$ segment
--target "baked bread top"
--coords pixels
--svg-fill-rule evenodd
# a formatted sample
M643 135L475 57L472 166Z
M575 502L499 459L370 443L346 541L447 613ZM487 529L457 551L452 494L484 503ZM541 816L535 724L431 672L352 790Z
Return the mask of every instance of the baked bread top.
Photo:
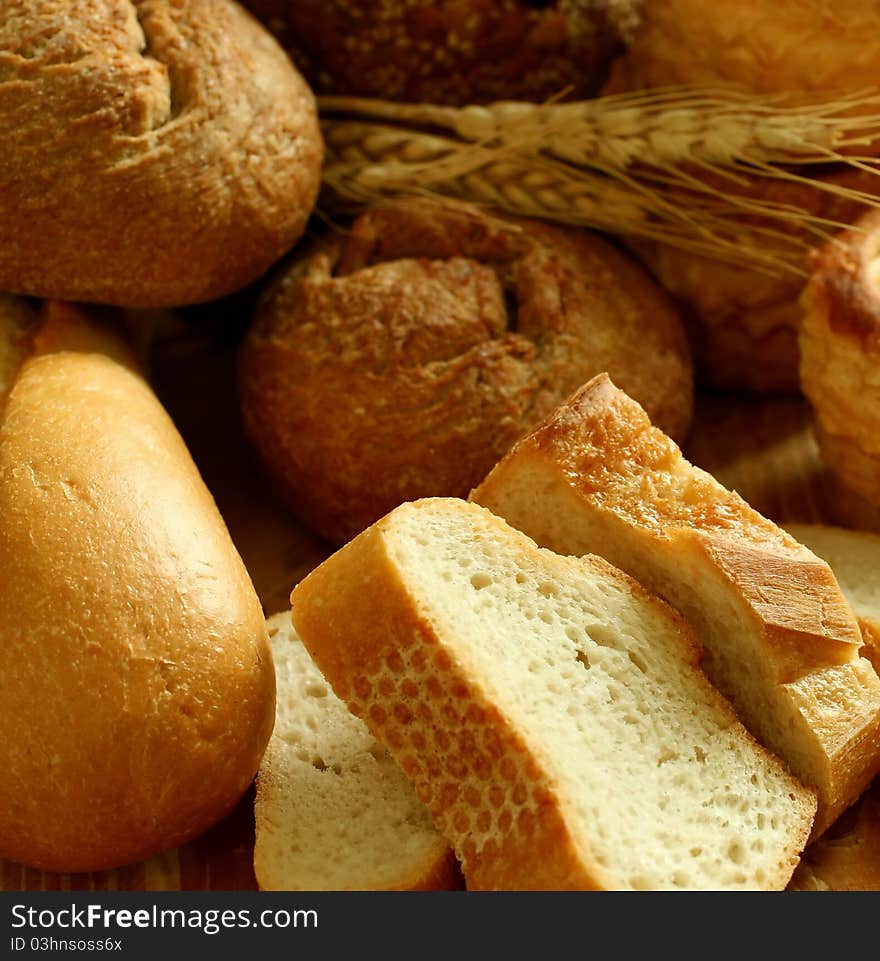
M670 300L639 267L606 242L586 232L497 216L472 207L412 201L364 213L346 236L328 235L282 270L263 296L242 349L240 377L244 422L269 472L300 518L331 540L343 542L403 501L429 495L465 496L511 444L591 375L609 369L673 435L683 436L689 424L692 406L692 378L686 337Z
M298 239L315 202L323 149L312 93L270 34L233 0L13 0L4 4L0 35L0 216L7 230L0 254L0 290L45 297L133 306L179 305L216 298L253 282Z

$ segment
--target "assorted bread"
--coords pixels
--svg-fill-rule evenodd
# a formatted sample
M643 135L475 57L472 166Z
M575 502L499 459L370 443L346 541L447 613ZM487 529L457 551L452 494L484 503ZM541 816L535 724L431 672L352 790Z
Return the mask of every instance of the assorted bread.
M217 509L175 427L134 364L130 350L111 324L94 321L72 306L48 302L23 340L12 341L21 358L0 403L0 742L0 856L51 871L83 871L114 867L143 859L201 835L236 805L251 783L272 730L274 714L274 673L261 607ZM9 344L9 325L2 323L0 337Z
M455 886L458 868L447 841L434 829L429 813L418 799L412 785L382 745L373 738L362 721L354 717L336 697L297 636L288 612L274 615L267 623L277 679L276 725L259 770L255 803L256 826L254 864L257 881L262 890L433 890Z
M7 233L0 255L0 856L42 871L79 872L124 867L200 837L243 800L256 778L254 872L262 890L606 889L793 890L875 887L880 727L880 588L874 582L880 537L821 525L778 526L681 455L694 408L694 380L743 391L802 390L812 407L840 522L880 529L880 476L876 251L880 218L844 195L743 171L723 191L853 227L808 257L809 276L767 274L660 244L505 216L488 207L410 197L359 212L349 225L314 219L324 150L313 92L448 104L573 98L681 84L735 83L757 92L797 92L804 103L874 85L880 54L865 4L786 0L779 8L688 0L362 2L358 0L18 0L0 15L0 207ZM825 167L808 173L832 187L877 193L871 171ZM190 335L205 318L230 348L218 367L202 362ZM145 361L177 354L176 385L147 382ZM192 421L165 413L168 395L199 394ZM218 507L193 458L236 490ZM221 376L229 389L221 404L204 387ZM840 146L872 157L877 141Z
M592 375L608 369L675 436L684 437L692 414L692 374L687 340L672 302L632 261L604 241L586 232L504 217L473 207L413 201L368 211L345 234L331 233L296 255L265 290L242 347L240 381L244 423L269 476L299 517L329 540L341 544L402 502L429 495L465 497L513 442Z
M704 472L687 462L676 445L651 423L644 410L603 375L592 380L509 452L471 496L544 546L563 554L596 552L672 603L694 627L705 651L704 667L711 680L730 698L747 727L785 761L802 782L818 789L819 805L814 831L819 834L862 793L880 767L880 681L870 662L858 656L862 642L858 624L828 565Z
M316 200L323 149L312 92L269 33L233 0L97 0L18 0L0 17L0 142L0 214L8 234L0 252L0 290L35 296L139 307L176 306L220 297L252 283L299 239Z
M456 499L429 499L401 506L328 559L296 586L291 598L294 624L320 669L351 708L389 748L433 814L439 829L453 842L469 889L772 889L785 887L811 828L816 798L748 735L729 706L697 668L698 649L688 627L670 608L601 559L561 557L540 548L488 511Z

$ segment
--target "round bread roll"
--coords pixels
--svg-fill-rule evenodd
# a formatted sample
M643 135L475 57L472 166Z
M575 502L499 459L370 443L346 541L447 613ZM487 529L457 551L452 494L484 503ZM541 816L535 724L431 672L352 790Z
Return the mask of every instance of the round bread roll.
M499 100L545 100L567 91L578 98L595 94L622 36L634 28L642 0L547 0L539 3L516 0L313 0L244 0L246 5L273 31L317 92L458 105Z
M795 273L768 273L737 264L725 263L654 241L634 240L629 244L660 283L674 297L682 313L691 342L697 380L715 388L761 392L793 392L799 389L798 336L802 311L798 302L805 280ZM831 222L850 223L867 209L862 203L802 183L756 177L737 188L743 195L778 205L804 209ZM815 176L818 181L880 195L880 178L869 172L846 168ZM752 218L752 222L800 234L807 246L815 238L803 228L775 219Z
M800 334L802 388L815 413L817 438L830 476L837 487L839 496L829 498L839 522L880 530L880 296L878 268L880 245L880 211L871 211L851 229L823 247L813 258L813 270L803 296L804 316Z
M646 0L640 22L625 53L615 60L603 92L609 94L678 84L711 85L735 83L761 93L802 92L807 100L826 99L838 91L857 91L875 87L880 73L880 35L876 32L877 4L848 0L830 4L824 0L785 0L772 4L731 0ZM796 302L804 284L795 276L774 276L648 241L636 249L657 278L680 301L691 337L698 379L714 387L759 391L795 391L799 383L797 337L801 311ZM811 213L848 223L864 211L862 207L792 183L754 178L745 191L748 195L808 209ZM848 172L829 177L875 193L879 190L870 175ZM880 140L874 146L858 145L858 153L880 153ZM723 190L740 189L726 182Z
M815 91L823 98L839 90L857 91L876 87L880 62L880 35L877 30L878 4L873 0L776 0L772 3L748 0L645 0L638 26L624 54L614 62L606 90L610 92L680 84L710 85L730 81L760 92Z
M328 235L282 271L264 293L240 354L240 383L245 427L276 486L303 521L331 541L342 543L403 501L431 495L466 496L517 439L594 374L606 371L647 409L653 421L681 439L692 414L692 375L686 338L672 303L632 261L590 233L424 201L363 213L347 236Z
M146 383L133 368L128 348L114 333L68 306L50 303L24 334L21 308L0 302L0 341L19 361L0 401L0 777L0 856L40 869L69 872L111 868L149 857L201 834L235 805L253 780L274 721L274 672L261 607L212 499L175 428Z
M317 197L323 148L312 93L268 31L232 0L19 0L0 16L0 213L7 233L0 251L0 289L28 295L141 307L179 305L216 298L252 283L299 239Z

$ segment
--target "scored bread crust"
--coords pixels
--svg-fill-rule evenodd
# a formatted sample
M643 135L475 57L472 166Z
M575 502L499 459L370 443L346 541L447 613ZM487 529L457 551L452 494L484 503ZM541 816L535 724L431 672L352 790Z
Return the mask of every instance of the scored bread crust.
M821 833L863 790L880 766L880 681L870 663L858 656L862 641L858 625L828 565L704 472L686 462L675 444L652 425L641 408L602 374L586 385L531 434L518 443L471 496L543 545L561 553L597 552L672 603L693 623L706 651L704 666L710 678L729 696L746 724L763 743L782 757L801 780L819 790L819 805L814 834Z
M46 870L67 872L115 868L177 846L204 832L239 802L255 774L274 720L274 673L260 604L223 522L178 432L134 364L130 350L115 332L66 304L45 304L27 352L0 407L0 739L0 856Z
M687 342L679 318L668 297L631 259L591 234L493 214L472 206L411 201L365 212L344 237L330 234L283 268L263 296L240 354L240 379L244 424L269 474L299 517L328 539L341 544L402 502L432 495L464 497L513 442L594 373L609 369L674 436L685 436L692 414L692 374Z
M365 727L332 692L293 629L289 611L272 616L267 622L277 677L276 727L262 759L256 785L254 869L261 890L441 890L460 887L460 874L450 845L435 831L409 780Z
M861 654L872 662L876 670L880 670L880 572L880 536L865 531L820 524L788 523L784 526L794 537L829 564L857 619L864 643Z
M403 505L353 540L303 580L291 593L293 623L335 691L388 747L432 811L437 826L455 845L469 889L612 889L628 886L613 865L596 858L590 841L575 831L574 809L585 799L568 795L553 768L567 759L549 760L543 732L513 720L498 678L486 673L455 640L456 624L441 628L430 607L431 598L414 588L395 546L397 517L414 516L421 510L465 514L475 533L484 531L535 563L540 581L563 581L575 571L621 589L634 603L650 609L675 638L678 654L696 685L701 686L721 729L731 729L779 779L775 786L791 809L791 832L765 885L771 889L785 886L809 833L816 803L814 794L800 785L744 731L729 706L698 671L699 648L688 626L670 607L598 557L564 558L547 553L484 509L455 500L434 499ZM427 533L422 547L426 553L434 549Z
M317 197L323 148L312 93L270 34L233 0L15 0L5 3L0 25L0 211L8 236L0 251L0 290L36 296L138 307L174 306L217 298L252 283L299 238Z
M848 230L816 252L812 258L810 278L802 297L804 315L800 338L801 362L801 386L815 414L816 435L828 470L842 493L829 502L839 521L880 530L880 377L877 372L880 358L880 295L877 284L877 253L880 236L880 211L871 211Z

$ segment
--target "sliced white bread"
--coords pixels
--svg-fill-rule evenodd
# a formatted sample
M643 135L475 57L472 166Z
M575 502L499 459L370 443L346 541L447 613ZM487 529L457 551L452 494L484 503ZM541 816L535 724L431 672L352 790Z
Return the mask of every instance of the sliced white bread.
M419 800L413 786L387 752L333 693L296 635L288 612L273 616L267 623L277 676L276 726L257 777L255 811L256 833L253 869L262 890L397 890L444 889L460 885L459 872L449 844L435 831L429 813Z
M876 670L880 670L880 535L840 527L817 524L785 524L790 534L829 564L858 621L864 643L861 654L870 660Z
M598 557L565 558L546 551L484 509L457 499L428 499L401 506L333 555L296 587L292 595L292 616L302 639L337 692L386 745L415 784L441 832L454 843L469 889L775 889L785 887L810 830L816 799L746 732L728 704L698 669L698 646L684 622L670 607Z
M598 553L673 604L695 628L705 650L704 669L716 685L730 697L747 727L768 747L778 754L804 783L819 789L819 808L813 834L818 835L864 790L880 765L880 680L869 662L858 656L862 641L857 623L828 565L710 476L687 462L676 445L652 425L642 408L602 375L589 382L533 432L517 444L472 494L473 501L483 504L546 547L563 554Z

